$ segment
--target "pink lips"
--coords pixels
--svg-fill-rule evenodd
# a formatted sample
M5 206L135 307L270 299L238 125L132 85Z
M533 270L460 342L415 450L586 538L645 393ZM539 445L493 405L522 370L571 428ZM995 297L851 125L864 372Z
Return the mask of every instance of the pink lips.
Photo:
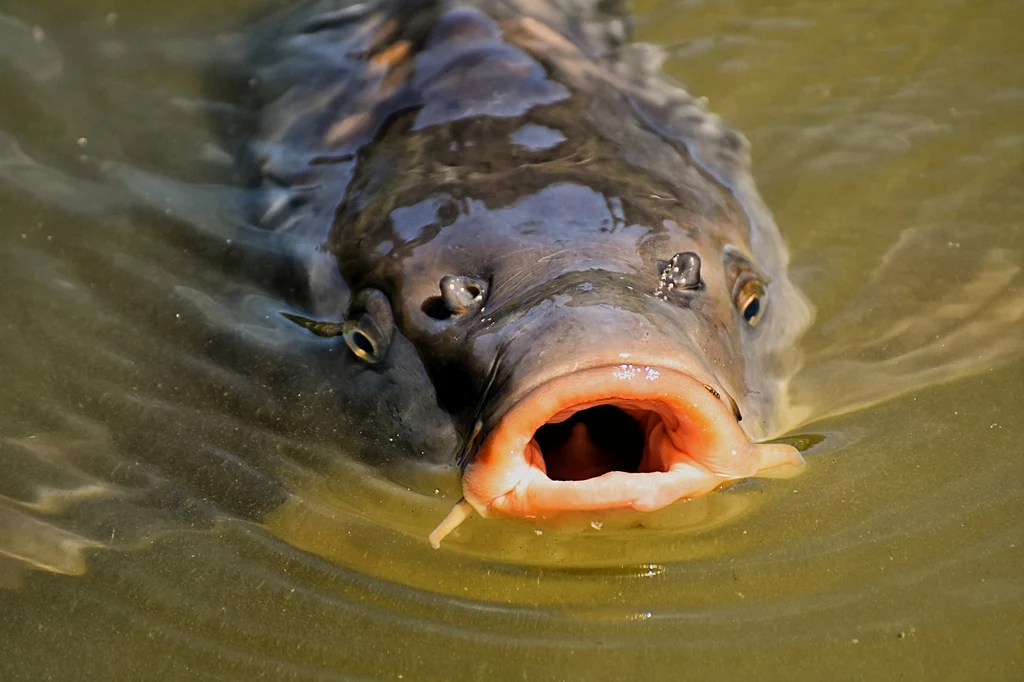
M474 510L484 517L544 517L572 511L628 509L654 511L681 499L704 495L728 480L744 478L781 465L803 465L797 449L785 444L753 444L743 433L731 409L706 384L682 372L655 366L625 364L592 368L564 375L534 388L506 413L465 469L463 479L463 498L429 538L434 547ZM574 429L561 454L582 468L578 480L554 480L548 476L544 453L534 435L544 425L564 421L576 413L601 405L613 405L634 419L644 434L643 455L635 472L610 470L588 478L584 471L603 469L590 461L596 448L583 429Z

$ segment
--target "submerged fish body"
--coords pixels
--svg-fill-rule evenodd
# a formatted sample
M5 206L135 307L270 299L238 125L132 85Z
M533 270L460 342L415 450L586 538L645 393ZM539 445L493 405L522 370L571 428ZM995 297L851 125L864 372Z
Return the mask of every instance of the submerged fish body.
M627 43L628 19L611 3L546 0L320 3L273 22L256 81L261 129L250 149L266 199L259 212L260 225L289 239L306 264L308 296L292 319L321 335L345 337L354 367L344 390L372 402L374 387L394 372L421 371L433 389L410 399L438 405L462 443L415 455L462 467L464 500L431 539L437 543L471 508L485 516L545 516L573 510L655 509L767 469L802 462L793 447L757 443L778 433L786 382L798 365L794 343L810 321L810 308L787 276L787 250L749 175L746 141L698 101L658 73L659 51ZM376 416L384 429L397 416L382 409Z

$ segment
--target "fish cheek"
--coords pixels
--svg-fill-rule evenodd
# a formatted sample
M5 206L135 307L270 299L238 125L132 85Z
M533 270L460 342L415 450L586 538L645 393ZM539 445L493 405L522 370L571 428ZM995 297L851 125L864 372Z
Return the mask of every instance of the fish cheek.
M757 355L756 339L752 338L730 301L726 274L711 265L710 259L706 271L708 286L697 292L670 291L667 300L687 309L693 317L689 324L691 330L689 344L700 351L707 366L727 393L720 397L740 420L744 413L743 406L749 394L757 392L757 387L751 384L748 374L751 359Z
M370 436L371 440L361 457L376 465L401 465L402 461L453 465L461 442L451 415L440 406L437 391L418 350L404 335L396 332L386 361L373 366L364 364L348 374L341 390L346 393L345 399L353 407L348 420L353 428Z
M341 456L356 458L374 466L399 468L387 475L394 479L409 463L454 464L460 442L452 418L440 407L436 391L418 350L396 323L389 298L379 289L366 287L352 297L344 322L314 320L289 312L283 316L319 339L316 365L324 384L313 393L329 397L317 428L336 435Z

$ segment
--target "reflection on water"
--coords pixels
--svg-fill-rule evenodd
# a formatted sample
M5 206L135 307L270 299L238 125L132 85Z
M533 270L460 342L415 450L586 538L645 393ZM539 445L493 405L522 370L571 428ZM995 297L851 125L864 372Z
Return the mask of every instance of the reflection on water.
M871 678L1010 679L1019 675L1024 608L1021 443L1024 364L1018 361L808 426L808 471L789 481L753 480L655 514L567 519L557 524L471 520L436 553L424 537L459 495L450 472L377 466L392 445L351 425L335 344L301 335L277 314L286 303L244 272L290 245L252 241L236 228L247 200L220 133L232 122L244 132L247 113L217 99L200 71L233 47L222 36L250 13L243 5L0 2L0 263L0 467L0 630L2 679L213 677L439 679L560 679L761 675L816 678L836 669ZM986 319L1014 314L1006 278L1024 259L1024 84L1017 69L1024 54L1013 27L1024 24L1024 6L1011 2L883 3L734 2L642 4L640 35L669 47L668 69L752 138L757 179L791 244L796 275L818 307L822 323L806 342L811 361L802 390L828 399L829 377L858 372L859 363L920 348L922 361L893 366L894 376L936 381L985 364L999 344L970 336ZM851 300L880 267L892 284L851 307ZM946 310L945 326L903 325L915 310ZM947 358L930 339L963 329ZM885 270L900 239L912 256ZM414 377L385 397L398 401L415 389ZM337 460L342 448L365 458Z

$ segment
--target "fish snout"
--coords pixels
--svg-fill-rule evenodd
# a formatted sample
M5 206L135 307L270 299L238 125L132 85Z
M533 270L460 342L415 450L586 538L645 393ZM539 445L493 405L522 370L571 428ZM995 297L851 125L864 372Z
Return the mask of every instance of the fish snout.
M548 517L568 512L625 509L654 511L681 499L704 495L726 482L780 467L803 465L798 451L787 445L752 443L740 427L736 404L688 336L659 316L592 296L565 297L552 296L506 332L501 390L490 398L474 452L467 453L463 479L463 500L431 538L437 544L471 509L486 517Z

